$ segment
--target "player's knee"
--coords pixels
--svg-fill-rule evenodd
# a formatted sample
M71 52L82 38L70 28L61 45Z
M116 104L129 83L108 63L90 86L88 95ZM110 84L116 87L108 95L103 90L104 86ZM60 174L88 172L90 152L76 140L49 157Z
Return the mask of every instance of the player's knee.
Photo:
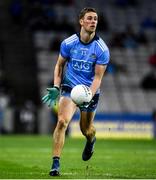
M59 119L57 125L59 130L60 129L66 129L68 124L65 120L66 119L60 118L62 119Z

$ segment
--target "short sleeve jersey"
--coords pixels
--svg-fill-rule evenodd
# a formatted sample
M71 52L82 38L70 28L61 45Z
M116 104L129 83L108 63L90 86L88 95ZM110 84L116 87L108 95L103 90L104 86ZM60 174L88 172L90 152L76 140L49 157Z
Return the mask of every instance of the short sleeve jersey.
M87 43L83 43L80 39L79 34L74 34L66 39L61 43L60 52L61 56L67 60L67 64L66 69L64 73L64 76L62 84L72 87L79 84L83 84L89 86L91 85L94 78L95 72L95 66L96 64L101 65L105 65L109 63L110 53L109 55L109 50L107 46L103 40L95 35L91 42Z

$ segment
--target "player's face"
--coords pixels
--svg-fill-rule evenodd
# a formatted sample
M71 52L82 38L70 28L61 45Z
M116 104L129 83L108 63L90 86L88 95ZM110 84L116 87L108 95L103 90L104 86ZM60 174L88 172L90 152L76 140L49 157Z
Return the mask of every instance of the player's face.
M80 20L80 24L82 28L83 27L86 31L91 33L96 31L96 29L98 21L98 17L96 13L94 12L89 12L87 13L86 13L84 17Z

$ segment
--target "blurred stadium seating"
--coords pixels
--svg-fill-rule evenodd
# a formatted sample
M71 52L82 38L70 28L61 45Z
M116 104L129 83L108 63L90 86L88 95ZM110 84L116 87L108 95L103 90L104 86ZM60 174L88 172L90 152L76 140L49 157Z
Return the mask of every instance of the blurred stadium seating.
M104 13L109 25L109 31L105 32L99 30L98 32L103 38L106 42L110 48L111 56L111 60L115 61L118 64L125 68L124 72L120 71L113 73L108 72L104 78L102 86L102 90L100 104L98 110L100 112L115 112L113 111L121 112L125 111L132 112L147 112L151 111L156 108L156 95L155 91L145 91L140 87L140 83L144 75L150 71L150 66L148 62L148 58L153 51L156 45L156 28L142 28L141 25L142 20L148 15L151 14L152 18L156 18L156 16L154 17L155 12L156 2L152 1L137 1L137 5L129 5L125 8L116 5L115 1L99 1L93 2L85 1L80 5L78 1L74 0L73 6L67 7L62 7L57 5L53 7L58 13L60 17L68 13L71 22L73 22L73 26L75 26L77 18L76 15L77 11L83 7L88 5L96 7L98 11ZM58 54L58 51L53 52L49 48L55 36L60 36L60 40L62 40L70 34L66 31L62 32L57 31L45 31L36 31L34 34L34 38L35 46L38 50L37 57L38 61L39 73L39 78L41 90L42 95L49 81L52 77L53 68L56 62L56 58ZM114 31L121 32L125 30L127 24L130 24L134 31L138 33L143 30L147 38L148 44L144 44L138 43L137 47L133 48L129 47L110 47L112 35ZM102 7L100 3L104 3Z
M37 77L40 89L40 97L44 94L45 90L51 79L53 79L53 72L59 50L58 44L62 40L78 30L77 14L83 7L88 6L95 7L102 16L103 21L100 19L101 24L98 30L98 34L102 37L110 48L111 58L110 65L103 80L101 91L101 96L97 112L105 112L109 113L118 112L143 113L152 113L156 108L156 89L146 90L141 87L141 82L145 75L151 71L151 66L149 63L148 59L152 53L156 50L156 15L155 11L156 7L156 1L150 0L104 0L91 1L87 0L83 1L75 0L50 1L46 0L39 1L35 0L24 1L12 1L6 0L8 4L15 2L22 2L22 6L18 6L18 8L23 7L21 10L24 12L21 18L21 13L12 14L14 22L32 34L35 51L37 67ZM38 130L41 132L45 132L48 127L48 121L45 123L49 116L47 107L41 106L38 113L39 121L41 129ZM43 123L42 119L45 120Z

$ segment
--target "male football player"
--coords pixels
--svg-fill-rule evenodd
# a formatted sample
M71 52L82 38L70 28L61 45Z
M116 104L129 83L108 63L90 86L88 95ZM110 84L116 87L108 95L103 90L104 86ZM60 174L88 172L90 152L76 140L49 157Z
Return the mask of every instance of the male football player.
M50 106L58 97L60 95L59 103L58 118L57 125L54 132L53 139L52 166L50 172L50 176L56 176L60 174L60 161L61 154L65 139L65 132L69 123L71 120L76 110L77 106L72 100L70 96L70 93L73 87L79 84L83 84L90 87L92 94L92 100L87 104L80 106L80 128L82 133L86 138L86 142L85 147L82 154L82 158L85 162L90 159L93 153L94 149L94 145L96 141L95 133L96 133L95 127L93 126L93 122L99 98L101 82L109 60L109 50L106 44L101 38L97 36L96 31L98 20L98 16L96 10L93 8L89 7L82 9L79 15L80 31L79 33L73 35L62 41L60 49L60 53L55 67L54 74L54 86L51 88L47 88L48 93L42 98L43 102L48 104ZM66 63L66 68L63 72L65 65Z

